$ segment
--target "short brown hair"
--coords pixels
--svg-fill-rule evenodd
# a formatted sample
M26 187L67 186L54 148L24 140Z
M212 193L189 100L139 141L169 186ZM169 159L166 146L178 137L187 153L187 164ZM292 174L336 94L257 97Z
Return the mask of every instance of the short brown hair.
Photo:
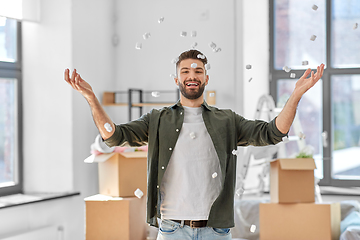
M180 54L176 63L176 74L179 65L181 61L188 59L194 59L199 60L203 62L205 68L205 64L207 64L207 59L205 55L199 51L194 49L192 49L187 51L186 51Z

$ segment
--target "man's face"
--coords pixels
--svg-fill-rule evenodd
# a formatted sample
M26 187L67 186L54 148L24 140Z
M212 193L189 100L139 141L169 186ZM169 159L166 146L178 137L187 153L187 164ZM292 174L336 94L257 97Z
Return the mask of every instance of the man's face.
M209 76L205 74L205 68L203 62L199 60L195 59L186 59L181 61L178 67L177 78L175 78L175 82L179 87L181 93L185 98L190 99L196 99L202 96L204 89L208 82Z

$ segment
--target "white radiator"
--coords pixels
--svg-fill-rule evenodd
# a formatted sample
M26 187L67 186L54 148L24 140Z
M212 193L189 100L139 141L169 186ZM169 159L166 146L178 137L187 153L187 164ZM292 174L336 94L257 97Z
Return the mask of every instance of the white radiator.
M47 226L49 227L45 227L21 233L19 233L15 235L11 235L6 237L0 238L2 240L63 240L63 229L62 227L54 226Z

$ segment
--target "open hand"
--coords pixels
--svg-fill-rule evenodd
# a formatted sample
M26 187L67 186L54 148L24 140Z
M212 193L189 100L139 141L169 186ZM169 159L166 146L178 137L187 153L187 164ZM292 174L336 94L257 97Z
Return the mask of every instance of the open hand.
M76 69L72 72L71 79L69 73L70 72L69 69L65 69L64 77L65 81L71 85L75 90L79 92L86 98L94 96L93 90L92 89L90 85L84 80L81 77L76 71Z
M305 72L296 83L295 88L295 89L301 96L312 87L313 87L322 76L324 71L324 64L321 64L321 65L317 67L317 71L314 75L314 73L310 68L305 71ZM306 78L310 73L311 71L311 76L308 78Z

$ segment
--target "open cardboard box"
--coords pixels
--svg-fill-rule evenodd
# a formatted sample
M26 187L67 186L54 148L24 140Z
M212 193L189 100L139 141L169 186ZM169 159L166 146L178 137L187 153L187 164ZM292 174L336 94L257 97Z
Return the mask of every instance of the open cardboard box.
M116 197L133 197L135 190L139 188L146 196L147 188L147 152L143 151L136 151L134 152L114 153L110 158L103 162L99 162L98 168L99 176L99 193L105 195Z
M270 197L272 203L311 203L315 202L314 185L314 169L317 169L313 158L289 158L287 159L278 159L270 163Z

